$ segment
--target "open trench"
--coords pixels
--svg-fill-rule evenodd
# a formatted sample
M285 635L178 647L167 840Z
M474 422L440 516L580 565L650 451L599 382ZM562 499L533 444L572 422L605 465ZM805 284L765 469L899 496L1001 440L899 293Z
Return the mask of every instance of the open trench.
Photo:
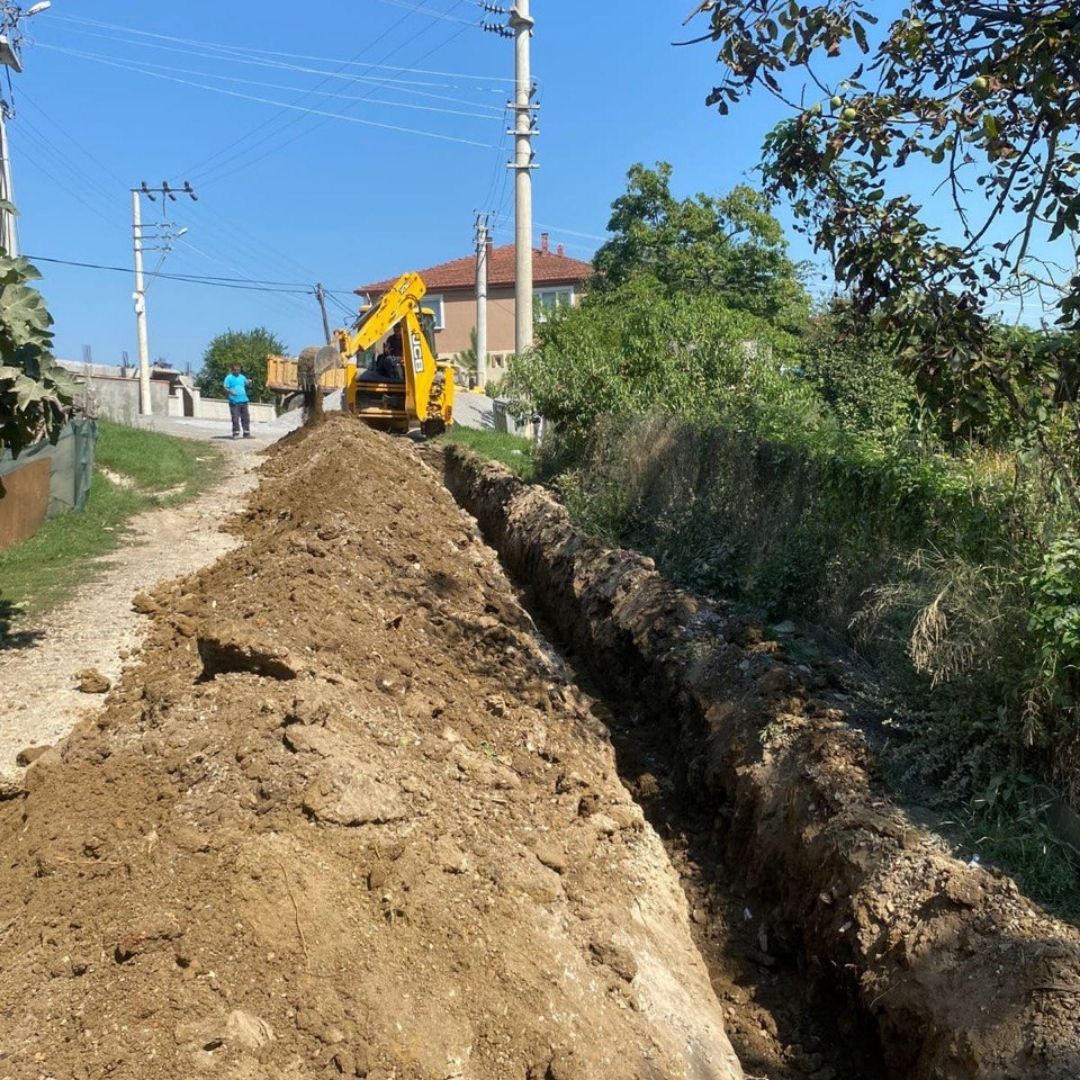
M213 566L134 599L147 621L143 643L101 708L0 793L0 1074L13 1080L189 1080L202 1074L242 1080L362 1077L371 1080L735 1080L742 1076L704 963L694 945L686 900L663 846L620 780L600 709L551 657L478 530L407 444L335 415L278 443L262 467L259 487L232 526L242 542Z
M620 778L662 840L686 896L693 938L723 1011L727 1033L747 1076L764 1080L863 1080L886 1075L879 1046L854 1002L818 973L808 972L789 927L771 925L755 894L738 872L728 869L724 838L728 814L709 809L686 785L668 710L640 691L625 665L634 659L624 656L616 667L609 667L610 653L591 657L589 646L570 628L577 614L551 598L547 576L534 577L515 560L507 535L509 520L496 524L493 520L511 507L491 505L480 491L481 459L442 449L421 451L425 460L443 474L449 490L470 513L479 514L486 540L495 545L525 605L566 680L586 693L613 742Z
M727 1015L729 1032L747 1072L776 1077L985 1077L1064 1078L1080 1076L1080 935L1021 896L1011 878L952 858L944 842L912 821L890 800L864 736L846 720L836 661L802 665L743 616L672 587L645 556L612 549L580 532L551 494L458 447L448 447L440 463L447 486L481 526L531 611L586 684L601 694L622 777L665 842L693 910L695 936Z
M185 1080L204 1075L233 1080L682 1080L1017 1077L1063 1080L1080 1075L1075 996L1080 987L1080 939L1026 902L1008 880L956 862L899 814L877 787L869 754L830 703L828 686L739 619L671 588L640 555L609 550L579 534L551 496L454 449L431 470L413 446L334 415L274 447L236 531L242 543L213 566L137 599L148 633L103 707L0 795L0 1080Z
M730 816L697 798L685 785L678 747L672 742L666 716L638 695L629 695L623 682L565 644L558 650L551 646L570 681L588 695L612 738L620 777L662 841L686 896L693 940L709 972L710 981L723 1009L727 1033L747 1076L775 1080L860 1080L887 1075L873 1027L866 1024L856 1002L836 981L807 966L797 935L787 925L773 925L760 896L729 863L725 839ZM547 643L561 640L558 631L534 597L526 603Z

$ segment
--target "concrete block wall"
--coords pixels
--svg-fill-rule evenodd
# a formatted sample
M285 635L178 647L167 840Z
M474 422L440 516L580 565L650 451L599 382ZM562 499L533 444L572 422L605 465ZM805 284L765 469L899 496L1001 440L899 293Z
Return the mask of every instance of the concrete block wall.
M197 415L199 419L227 421L231 420L228 402L222 399L200 398ZM268 423L274 420L276 416L276 411L274 405L252 403L249 408L252 423Z

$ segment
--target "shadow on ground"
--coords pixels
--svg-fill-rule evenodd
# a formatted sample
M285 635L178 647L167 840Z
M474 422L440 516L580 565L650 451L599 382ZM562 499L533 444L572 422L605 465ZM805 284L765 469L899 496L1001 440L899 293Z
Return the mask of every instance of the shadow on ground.
M21 613L19 608L10 601L0 598L0 650L10 650L26 648L44 637L44 631L36 629L15 629L15 621Z

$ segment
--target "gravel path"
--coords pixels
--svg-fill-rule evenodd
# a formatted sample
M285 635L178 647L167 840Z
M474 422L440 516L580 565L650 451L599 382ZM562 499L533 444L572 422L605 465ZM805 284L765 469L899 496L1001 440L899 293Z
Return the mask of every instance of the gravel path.
M33 745L52 744L67 734L81 716L101 708L104 696L92 696L76 691L75 673L94 667L112 681L119 676L126 655L139 645L144 620L131 609L132 596L164 580L188 574L208 565L237 544L236 538L218 530L222 522L234 512L255 483L253 472L259 461L258 451L266 446L266 438L250 441L222 441L228 464L225 478L212 489L182 507L151 510L132 519L132 532L124 545L101 561L109 569L60 607L18 630L37 636L29 645L0 651L0 778L21 772L15 760L20 750Z

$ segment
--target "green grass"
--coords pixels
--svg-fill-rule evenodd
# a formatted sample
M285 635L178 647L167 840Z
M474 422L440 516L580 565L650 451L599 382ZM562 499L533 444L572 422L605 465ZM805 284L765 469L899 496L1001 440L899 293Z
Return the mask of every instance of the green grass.
M184 500L205 489L218 474L223 460L220 450L208 443L171 437L102 420L99 424L100 437L95 454L96 464L129 478L144 492L155 494L169 493L170 499Z
M64 514L45 523L33 537L0 552L0 644L12 629L12 624L50 609L65 600L82 583L93 578L100 569L98 560L121 545L132 515L155 506L173 505L191 498L210 486L221 473L224 459L218 447L100 421L100 437L95 456L96 464L132 480L131 487L115 483L96 467L88 502L83 512Z
M449 441L466 446L482 456L496 461L506 466L526 482L531 482L535 475L535 465L532 442L520 436L488 431L470 429L455 425L445 438Z

